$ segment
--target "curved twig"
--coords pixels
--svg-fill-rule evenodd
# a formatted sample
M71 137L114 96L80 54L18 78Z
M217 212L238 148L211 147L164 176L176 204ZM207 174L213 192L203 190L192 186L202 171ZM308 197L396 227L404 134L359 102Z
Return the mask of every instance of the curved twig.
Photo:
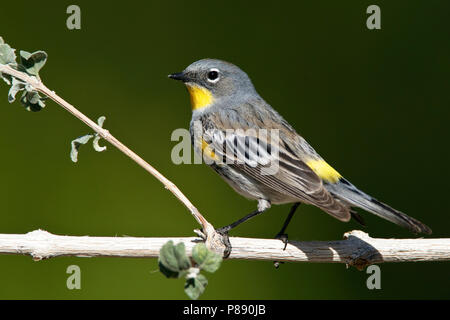
M28 74L16 70L7 65L0 64L0 72L8 74L29 84L37 91L47 96L84 123L97 133L104 139L121 151L161 182L190 212L196 220L202 227L202 233L206 241L207 246L211 249L222 254L225 248L221 240L222 238L219 234L215 232L215 228L209 223L199 211L181 191L177 186L164 176L152 166L116 138L107 130L103 128L86 116L72 105L59 96L53 91L47 88L41 80L36 77L27 75Z

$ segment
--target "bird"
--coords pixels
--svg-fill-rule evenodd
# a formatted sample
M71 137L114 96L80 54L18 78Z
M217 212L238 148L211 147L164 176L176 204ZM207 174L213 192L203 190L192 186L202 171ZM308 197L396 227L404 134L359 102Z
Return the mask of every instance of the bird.
M257 208L242 218L216 231L228 237L228 232L242 223L268 210L272 204L293 204L277 237L287 245L287 236L286 229L300 203L316 206L340 221L347 222L352 218L364 226L364 220L354 209L360 208L416 233L431 234L432 230L421 222L361 191L325 161L305 139L276 111L259 95L248 75L234 64L222 60L206 58L192 63L181 72L170 74L169 78L183 82L189 93L192 110L190 129L191 140L195 152L202 155L205 163L218 173L237 193L249 199L257 201ZM227 255L231 250L231 246L227 238Z

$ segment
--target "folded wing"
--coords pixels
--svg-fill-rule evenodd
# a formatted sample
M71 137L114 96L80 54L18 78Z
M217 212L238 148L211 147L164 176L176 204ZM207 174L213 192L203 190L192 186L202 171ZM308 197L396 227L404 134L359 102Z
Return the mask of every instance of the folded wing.
M226 164L239 172L256 181L274 192L285 195L289 198L315 205L341 221L348 221L350 217L349 207L334 198L323 185L321 178L306 164L292 153L282 142L254 132L226 132L215 129L207 131L204 135L204 140L219 160L216 164L221 165Z

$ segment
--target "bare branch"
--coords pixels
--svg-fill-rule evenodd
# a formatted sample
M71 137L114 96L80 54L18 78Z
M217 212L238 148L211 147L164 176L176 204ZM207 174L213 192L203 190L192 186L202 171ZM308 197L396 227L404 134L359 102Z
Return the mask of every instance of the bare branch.
M232 252L229 258L235 259L302 262L341 263L354 266L361 269L370 264L390 262L450 261L450 239L389 239L371 238L368 234L357 230L344 234L344 240L332 241L290 241L285 251L282 241L274 239L263 239L231 237ZM161 247L168 241L183 242L189 255L194 245L202 239L191 237L159 238L117 237L64 236L54 235L42 230L37 230L23 235L19 234L0 234L0 254L16 254L31 255L33 259L38 260L61 256L96 257L138 257L157 258Z
M177 187L148 163L127 147L112 135L111 135L109 131L101 127L55 93L49 89L37 78L16 70L9 66L0 64L0 72L10 75L30 84L33 88L47 96L84 123L100 135L104 139L113 145L129 157L155 177L185 205L196 219L198 223L205 227L206 219L201 215L197 209Z

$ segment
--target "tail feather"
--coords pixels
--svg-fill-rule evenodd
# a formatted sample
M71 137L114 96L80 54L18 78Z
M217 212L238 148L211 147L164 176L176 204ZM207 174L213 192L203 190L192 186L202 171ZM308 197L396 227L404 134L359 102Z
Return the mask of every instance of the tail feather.
M400 226L404 227L415 233L420 233L431 234L432 230L427 226L421 222L389 206L366 194L358 189L344 178L341 178L336 184L325 184L328 191L336 197L346 202L352 206L355 206L363 209Z

